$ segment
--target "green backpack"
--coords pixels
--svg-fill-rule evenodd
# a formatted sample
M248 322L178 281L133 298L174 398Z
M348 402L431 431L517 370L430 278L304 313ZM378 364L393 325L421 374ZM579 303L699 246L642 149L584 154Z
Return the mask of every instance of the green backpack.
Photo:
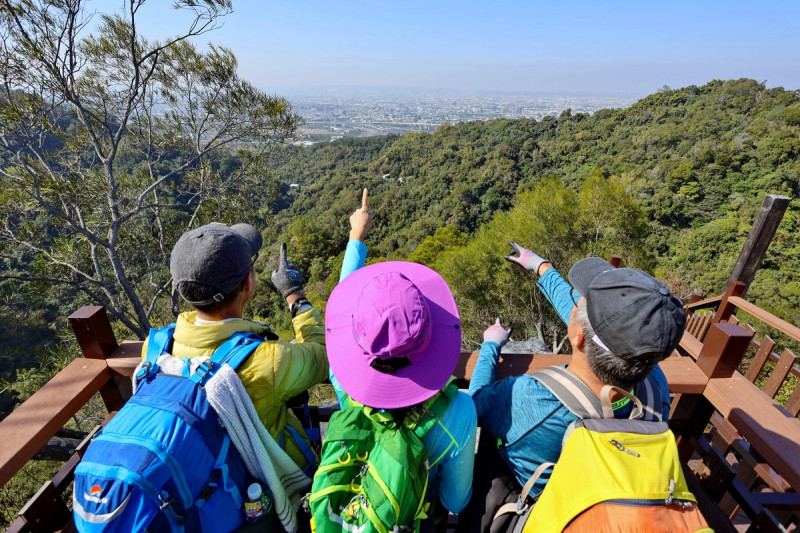
M369 532L416 531L421 519L426 518L429 505L425 500L429 471L439 459L429 463L427 451L421 440L437 423L459 391L451 380L442 391L425 402L407 410L402 420L396 421L392 412L384 412L356 403L351 398L349 407L334 413L330 420L322 449L320 465L314 477L311 492L307 497L312 515L311 522L312 531L322 533L348 531Z

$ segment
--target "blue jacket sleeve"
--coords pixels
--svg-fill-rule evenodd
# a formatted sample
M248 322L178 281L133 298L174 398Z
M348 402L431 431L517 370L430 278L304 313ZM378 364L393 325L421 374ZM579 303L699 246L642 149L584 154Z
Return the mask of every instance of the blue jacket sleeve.
M347 245L340 275L340 282L356 270L364 266L367 254L367 248L361 241L355 240L350 240ZM329 369L329 378L339 401L340 408L346 408L348 403L347 397L333 374L332 369Z
M500 346L496 343L488 341L481 345L478 360L470 380L469 393L472 397L475 405L478 422L482 429L507 442L511 426L513 397L515 378L506 378L496 382L496 371L500 354Z
M570 315L575 303L580 297L580 293L571 286L567 280L566 281L554 267L544 272L537 283L537 285L541 291L553 306L559 316L565 324L569 324Z
M471 376L468 390L470 395L474 397L476 392L494 383L496 376L496 371L499 360L500 352L501 348L499 344L489 341L484 341L480 348L478 360Z
M423 439L429 454L429 461L438 462L439 479L438 496L443 505L451 512L457 514L465 508L472 494L472 488L477 422L477 418L474 403L469 395L459 392L437 425Z
M340 282L353 272L358 269L364 266L367 254L367 248L361 241L355 240L350 240L347 245L339 279Z

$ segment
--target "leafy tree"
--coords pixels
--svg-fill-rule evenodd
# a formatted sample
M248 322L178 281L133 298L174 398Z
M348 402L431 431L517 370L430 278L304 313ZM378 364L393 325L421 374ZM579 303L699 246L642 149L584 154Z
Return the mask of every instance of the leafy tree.
M407 258L407 260L424 264L430 266L436 262L441 254L447 251L466 244L467 240L467 235L460 232L452 226L446 226L438 228L432 236L428 236Z
M499 213L471 239L462 246L447 246L432 265L448 282L456 298L464 327L464 346L477 347L481 331L498 316L514 326L516 335L525 338L535 336L551 345L555 353L563 348L566 329L549 303L536 286L537 276L505 261L503 257L510 251L507 241L514 241L549 259L564 275L574 262L587 255L607 257L612 253L621 253L626 259L626 265L647 268L653 264L644 250L644 242L649 233L643 209L633 200L631 191L616 177L607 178L598 170L576 194L557 179L542 180L533 190L524 192L517 196L514 208L504 213ZM431 241L444 240L444 230L438 230Z
M142 339L154 314L166 311L171 283L166 265L171 243L187 228L212 220L253 220L259 204L269 202L275 191L266 176L271 157L300 120L284 99L267 95L236 75L237 61L228 49L212 46L203 52L189 41L212 30L232 8L230 0L175 0L175 7L189 11L194 16L187 29L164 41L151 41L139 34L137 18L145 0L126 0L122 12L92 15L82 0L0 0L0 187L0 240L0 278L68 285L103 306ZM96 29L90 32L93 16L99 17Z

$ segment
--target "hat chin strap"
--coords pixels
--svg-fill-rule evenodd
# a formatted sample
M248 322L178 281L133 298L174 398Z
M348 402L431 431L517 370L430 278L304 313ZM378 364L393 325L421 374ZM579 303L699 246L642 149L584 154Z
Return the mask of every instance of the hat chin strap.
M386 374L393 375L398 371L411 365L413 363L406 357L394 357L384 360L376 357L370 362L370 367L379 372Z

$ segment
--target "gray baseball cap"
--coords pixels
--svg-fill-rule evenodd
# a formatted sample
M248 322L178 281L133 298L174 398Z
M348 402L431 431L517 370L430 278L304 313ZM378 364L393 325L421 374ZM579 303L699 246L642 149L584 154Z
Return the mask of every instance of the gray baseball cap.
M222 300L224 296L234 291L242 282L249 271L252 263L252 257L257 254L263 244L261 234L251 225L242 223L230 226L218 223L210 223L183 234L173 247L170 260L170 270L174 283L186 301L194 305L206 305ZM181 284L188 281L199 283L213 288L216 292L211 298L201 301L189 301L181 291Z
M653 277L639 270L630 268L616 268L602 258L590 257L578 261L569 271L569 281L586 298L587 316L596 336L616 355L630 358L653 352L670 353L678 344L685 330L686 316L682 302L672 295L668 287Z

